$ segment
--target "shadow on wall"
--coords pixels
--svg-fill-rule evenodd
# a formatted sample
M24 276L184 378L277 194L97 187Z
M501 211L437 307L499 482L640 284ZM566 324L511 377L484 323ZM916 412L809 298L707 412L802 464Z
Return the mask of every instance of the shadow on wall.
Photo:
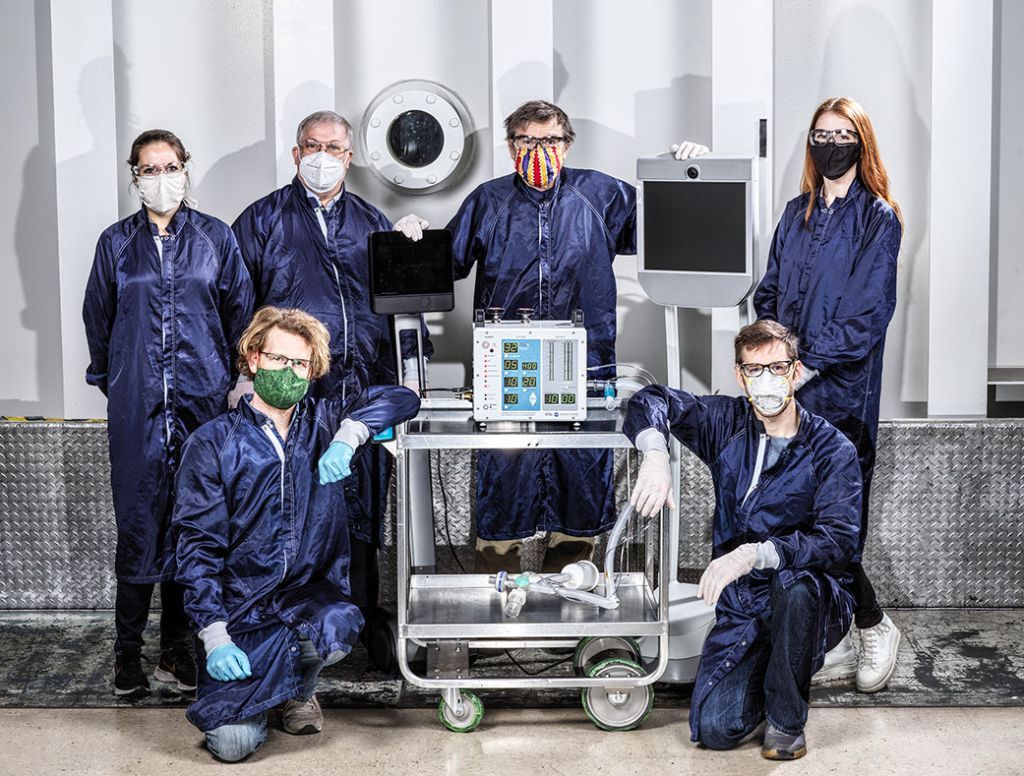
M200 209L213 215L230 224L252 203L279 188L278 169L286 160L291 164L292 138L299 121L310 111L304 111L304 105L318 104L327 109L332 105L330 90L321 82L309 81L296 88L285 97L284 114L279 123L278 132L281 136L283 148L278 148L275 129L273 79L272 75L264 78L265 132L264 139L222 156L211 164L196 182L195 193Z
M142 207L136 189L132 184L132 175L126 162L130 153L131 143L143 130L151 127L142 127L140 117L133 112L129 100L131 93L130 65L123 48L115 43L113 48L114 56L115 120L115 127L127 129L128 136L117 137L118 185L118 210L120 218L125 218ZM175 131L174 127L166 127L171 131Z
M49 4L37 3L35 7L35 39L39 144L29 152L24 165L21 187L22 195L16 215L14 245L25 307L20 312L20 326L34 335L35 369L35 398L27 399L31 389L17 397L5 398L5 409L13 415L61 415L63 402L62 386L58 250L56 223L56 181L54 173L54 122L50 16ZM83 261L91 257L92 245L83 249ZM10 330L17 330L18 324L13 324Z
M927 398L928 286L928 195L930 188L930 129L918 104L911 71L902 51L905 47L884 15L863 5L846 8L833 18L827 39L818 95L808 95L804 121L808 121L819 103L830 96L848 96L858 101L871 116L883 159L887 166L892 191L904 214L904 234L899 258L896 312L889 328L889 340L883 372L883 398L882 417L925 415ZM781 196L776 208L779 217L786 202L799 194L806 142L805 125L792 141L792 151L786 158L781 184L788 195ZM898 142L911 153L899 159L889 150ZM885 407L912 402L913 411L891 411ZM866 68L851 64L864 61L865 51L871 51L872 67ZM894 167L900 171L900 178L893 178ZM881 120L893 115L894 121Z
M79 78L77 93L83 118L91 138L90 149L58 164L58 180L71 181L88 179L95 170L114 164L126 169L123 159L127 159L127 149L123 155L117 152L113 160L108 151L100 147L96 141L110 131L111 122L107 108L110 104L111 72L118 63L111 57L98 57L87 63L83 68ZM89 242L80 248L80 261L87 262L91 266L96 242L101 232L111 224L101 222L110 216L106 216L94 224L95 233L89 235ZM71 371L75 379L84 381L88 357L87 353L81 362L68 361L64 353L64 369ZM84 286L81 290L82 299L72 300L78 307L84 298ZM60 326L60 313L53 318L55 325ZM66 218L70 214L65 212L61 215ZM84 209L83 215L88 215L88 209ZM99 389L87 388L93 392Z

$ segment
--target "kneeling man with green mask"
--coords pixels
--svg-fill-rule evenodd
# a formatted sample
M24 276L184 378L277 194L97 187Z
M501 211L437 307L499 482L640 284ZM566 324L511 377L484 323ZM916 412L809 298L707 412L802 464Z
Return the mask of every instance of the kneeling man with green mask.
M177 500L173 518L177 539L177 579L185 588L185 608L198 633L196 648L199 666L197 700L188 708L187 718L206 734L207 747L218 760L237 761L249 756L267 737L267 710L282 703L282 729L291 734L320 733L323 718L315 693L319 670L348 654L364 622L358 607L349 601L349 536L344 495L338 481L349 475L354 451L376 434L417 414L420 400L411 390L395 385L368 386L353 400L307 398L310 381L326 373L329 367L328 331L317 319L299 310L265 307L258 311L239 342L239 370L253 379L254 395L242 399L236 408L199 428L187 441L176 483Z

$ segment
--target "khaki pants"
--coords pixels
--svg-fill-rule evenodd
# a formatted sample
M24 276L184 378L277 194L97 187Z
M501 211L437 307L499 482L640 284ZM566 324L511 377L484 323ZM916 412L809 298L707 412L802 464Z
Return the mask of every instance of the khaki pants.
M518 573L522 571L521 562L522 539L490 541L477 538L474 567L476 573L494 574L502 570L511 573ZM541 573L559 573L565 565L582 560L592 560L595 541L594 537L576 537L557 532L550 532L542 564Z

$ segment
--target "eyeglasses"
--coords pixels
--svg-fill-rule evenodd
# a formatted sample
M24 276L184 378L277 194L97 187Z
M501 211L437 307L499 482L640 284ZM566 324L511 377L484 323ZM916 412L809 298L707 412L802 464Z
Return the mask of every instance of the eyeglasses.
M856 145L859 141L859 136L857 132L851 129L842 128L833 130L814 129L809 132L808 137L810 144L814 146L822 146L827 144L831 138L836 145Z
M519 150L532 150L540 146L555 146L564 144L566 139L562 136L552 136L539 138L525 135L519 135L512 138L513 145Z
M278 354L263 351L259 351L275 369L282 369L289 366L294 370L307 371L310 369L311 363L310 359L289 358Z
M766 367L771 374L778 376L787 376L791 371L795 362L791 360L773 362L769 364L747 363L737 365L744 376L751 378L759 377L763 372Z
M333 156L338 157L342 157L351 149L334 142L327 143L326 145L318 141L312 140L305 140L302 144L303 151L307 154L316 153L324 151Z
M154 177L163 174L176 174L181 172L185 169L183 164L178 162L171 162L163 166L157 165L150 165L132 166L131 169L134 175L142 177Z

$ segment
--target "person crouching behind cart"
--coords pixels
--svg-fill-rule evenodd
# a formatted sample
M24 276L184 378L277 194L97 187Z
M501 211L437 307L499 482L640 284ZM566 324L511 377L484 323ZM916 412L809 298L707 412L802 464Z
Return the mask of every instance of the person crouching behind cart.
M282 703L282 728L290 734L320 733L323 717L314 692L320 669L346 656L364 624L359 609L350 602L348 526L343 489L334 483L348 475L354 449L382 430L415 416L420 400L410 389L390 385L370 386L352 401L306 398L309 382L327 373L329 365L328 331L318 320L300 310L263 307L256 314L238 344L240 372L253 378L254 394L241 400L236 408L198 428L186 443L177 480L173 525L177 535L177 581L184 586L186 611L198 632L196 649L199 665L197 699L187 710L187 718L206 734L207 748L221 761L239 761L255 751L267 737L267 710Z
M856 450L851 442L825 420L800 408L793 397L803 369L798 357L796 336L779 323L763 320L742 328L735 340L736 377L745 397L700 396L659 386L647 387L630 401L625 431L644 455L632 501L643 516L658 512L670 497L671 483L666 438L669 431L711 468L716 497L712 560L700 580L699 593L708 605L716 606L717 620L704 645L690 708L691 738L714 750L732 749L753 736L767 720L761 755L774 760L796 759L806 754L805 728L811 676L849 628L853 614L852 577L846 566L857 551L861 508L861 476Z

